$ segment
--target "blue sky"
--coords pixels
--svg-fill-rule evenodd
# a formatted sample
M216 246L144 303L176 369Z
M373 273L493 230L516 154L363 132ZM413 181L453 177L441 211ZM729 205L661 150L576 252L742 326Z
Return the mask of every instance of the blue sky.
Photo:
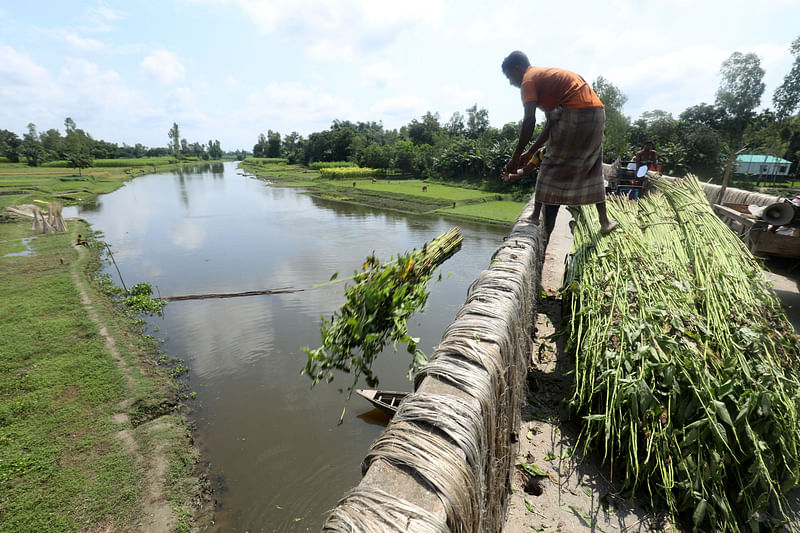
M176 121L188 142L219 139L224 150L251 149L259 134L270 130L304 135L329 128L333 119L382 122L386 128L398 128L431 110L443 121L475 104L488 110L491 123L496 126L522 118L518 89L511 88L499 69L503 57L516 48L527 53L535 65L568 67L591 82L601 75L622 90L628 99L623 112L635 120L644 111L660 109L677 115L687 107L703 102L714 103L721 63L734 51L757 53L766 72L762 106L771 106L772 94L792 66L789 44L800 35L800 3L796 0L727 1L679 0L655 2L639 0L577 0L563 4L539 1L357 0L268 0L50 1L26 0L0 3L0 128L23 134L30 121L41 131L54 127L63 133L67 116L96 138L119 143L166 146L170 126Z

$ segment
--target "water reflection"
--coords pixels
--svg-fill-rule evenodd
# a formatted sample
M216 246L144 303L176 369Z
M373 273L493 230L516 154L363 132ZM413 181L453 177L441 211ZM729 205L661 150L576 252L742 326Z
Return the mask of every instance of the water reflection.
M216 495L221 505L216 515L218 531L319 531L325 512L360 479L360 464L371 442L379 435L384 425L371 414L372 406L354 396L342 426L336 425L344 400L341 390L350 384L349 376L338 376L334 382L311 389L308 377L299 375L306 358L300 347L320 344L320 316L329 316L342 304L343 284L314 287L338 271L340 278L348 276L373 252L382 259L413 249L458 224L464 233L463 249L440 269L446 279L432 283L427 308L410 326L411 335L420 337L422 350L430 354L465 297L468 284L488 265L490 257L505 235L501 227L455 223L436 217L416 217L319 199L292 188L268 187L262 182L238 175L233 162L221 168L212 165L199 171L145 176L128 182L122 189L100 198L94 208L65 208L65 216L82 216L106 234L127 284L150 281L163 296L293 287L301 292L241 298L171 302L164 317L156 322L166 353L185 360L189 367L188 388L198 394L190 406L204 460L211 462L212 477L224 481L224 490ZM379 358L375 368L384 389L410 390L407 353L394 354L390 346Z

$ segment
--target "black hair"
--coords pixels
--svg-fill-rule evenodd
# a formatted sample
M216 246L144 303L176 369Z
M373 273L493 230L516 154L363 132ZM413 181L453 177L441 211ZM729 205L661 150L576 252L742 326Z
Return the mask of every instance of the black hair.
M503 60L502 65L502 69L504 72L514 67L519 66L525 68L530 67L530 62L527 56L523 52L519 51L513 51Z

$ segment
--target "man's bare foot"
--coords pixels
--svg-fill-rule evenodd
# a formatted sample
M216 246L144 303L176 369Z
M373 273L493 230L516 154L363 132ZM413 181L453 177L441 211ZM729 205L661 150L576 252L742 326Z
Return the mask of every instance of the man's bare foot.
M536 226L539 226L540 222L540 216L536 216L532 215L526 220L530 223Z
M611 219L605 224L601 224L601 230L600 230L602 234L608 234L618 227L618 222L615 220Z

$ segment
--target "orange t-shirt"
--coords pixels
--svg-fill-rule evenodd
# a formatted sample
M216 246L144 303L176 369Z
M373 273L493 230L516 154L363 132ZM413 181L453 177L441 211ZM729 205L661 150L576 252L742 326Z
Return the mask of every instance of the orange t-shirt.
M522 103L536 101L538 107L547 113L559 105L566 109L605 107L591 87L581 76L565 69L554 67L539 67L531 66L525 72L521 86Z

